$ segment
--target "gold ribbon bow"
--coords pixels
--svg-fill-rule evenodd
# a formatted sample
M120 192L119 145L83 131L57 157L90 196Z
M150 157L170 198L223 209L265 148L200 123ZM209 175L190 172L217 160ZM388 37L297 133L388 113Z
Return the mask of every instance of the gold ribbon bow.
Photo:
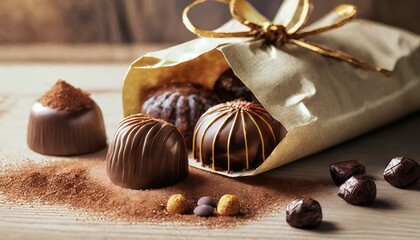
M188 29L195 34L202 37L217 38L246 37L251 37L255 39L264 39L269 43L279 47L287 43L294 44L299 46L329 57L347 62L353 65L364 69L371 70L390 75L391 71L351 56L339 50L332 50L311 42L304 40L305 37L322 33L341 27L350 21L356 16L357 10L355 6L346 4L339 5L323 18L328 18L333 24L307 31L301 31L305 24L311 13L311 4L310 0L285 0L286 4L292 1L298 1L296 10L290 18L284 25L276 25L262 15L252 6L245 0L196 0L184 9L183 14L183 22ZM223 3L229 6L232 17L250 29L249 31L239 32L219 32L204 30L193 25L188 17L188 13L192 8L209 1L213 1Z

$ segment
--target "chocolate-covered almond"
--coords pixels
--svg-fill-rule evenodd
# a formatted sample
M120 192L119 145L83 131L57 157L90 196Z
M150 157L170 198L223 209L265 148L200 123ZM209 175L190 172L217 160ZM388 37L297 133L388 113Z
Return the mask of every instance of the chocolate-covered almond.
M208 205L214 207L214 208L217 207L217 202L213 197L207 196L203 196L205 197L201 197L198 201L197 204L198 206L203 205Z
M217 105L209 109L198 121L195 128L193 138L193 150L194 158L205 166L209 167L215 170L230 172L257 168L271 153L284 136L286 131L282 125L272 117L268 113L261 105L239 100Z
M200 205L196 207L195 207L193 211L194 214L201 217L205 217L212 216L214 213L214 207L213 207L209 205Z
M106 134L101 111L96 103L91 99L87 93L70 85L64 81L60 80L39 99L32 106L29 118L27 141L29 148L34 151L45 155L64 156L86 154L95 152L106 147Z
M109 147L106 158L107 164L107 172L110 179L113 183L124 188L137 189L151 189L160 188L172 185L185 179L188 173L188 162L187 151L184 138L178 129L171 124L162 120L156 119L144 114L136 114L125 118L119 125Z

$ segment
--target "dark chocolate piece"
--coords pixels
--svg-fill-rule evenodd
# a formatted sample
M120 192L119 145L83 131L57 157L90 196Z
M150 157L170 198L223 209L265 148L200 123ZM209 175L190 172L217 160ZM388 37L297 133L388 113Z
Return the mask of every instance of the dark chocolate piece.
M71 111L59 110L44 106L40 102L35 102L30 113L28 128L27 142L30 149L40 154L56 156L65 156L86 154L98 151L106 147L106 134L101 111L97 105L93 104L90 108L76 111Z
M282 125L268 114L268 113L261 105L243 101L233 101L214 106L204 113L197 123L194 131L193 142L193 150L194 158L198 161L214 170L227 171L227 172L247 170L256 168L268 157L284 136L286 131Z
M194 214L201 217L205 217L212 216L214 213L214 207L213 207L209 205L200 205L196 207L193 212L194 212Z
M409 158L405 157L394 157L390 162L385 169L383 174L386 181L392 185L396 187L403 188L408 186L416 182L420 177L420 168L419 164L415 161Z
M107 172L110 179L113 183L124 188L137 189L150 189L161 188L175 184L185 179L188 173L188 163L187 150L185 144L185 140L177 128L163 120L155 119L147 115L141 114L135 114L124 119L118 126L115 134L109 146L106 158L107 164Z
M209 196L204 196L206 197L202 197L198 200L197 205L208 205L214 207L214 208L217 207L217 202L214 198Z
M300 198L294 200L287 206L286 211L286 220L289 225L293 227L300 228L312 228L320 224L322 220L322 210L319 202L311 198Z
M347 160L349 161L345 161L334 163L330 166L330 170L331 176L334 182L337 186L339 186L345 182L346 180L355 175L364 174L366 173L365 167L363 162L359 160Z
M162 119L176 126L186 139L188 148L191 148L193 131L195 125L197 121L204 112L211 107L219 103L220 101L216 94L209 89L198 84L186 83L170 83L165 86L153 92L149 98L144 102L141 112L156 118Z
M239 99L241 100L258 102L255 97L252 93L233 72L232 69L229 69L223 72L215 83L214 90L218 95L222 102L226 102L235 100Z
M374 201L376 197L376 185L374 181L368 177L363 175L356 175L358 176L353 176L346 181L346 182L341 185L339 190L338 195L342 198L347 202L354 205L365 205L370 203Z

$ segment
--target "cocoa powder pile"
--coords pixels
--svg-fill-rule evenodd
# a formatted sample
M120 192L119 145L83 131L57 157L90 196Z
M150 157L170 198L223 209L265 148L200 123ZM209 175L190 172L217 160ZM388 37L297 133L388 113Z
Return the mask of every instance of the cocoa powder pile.
M112 184L106 175L105 161L99 160L73 160L56 162L45 165L37 165L33 164L14 169L7 170L0 175L0 191L4 194L8 201L40 202L44 204L66 205L79 210L83 210L98 217L114 220L124 220L130 222L177 222L190 225L199 225L211 228L233 226L241 222L255 220L266 214L281 210L294 198L302 196L311 196L317 192L319 194L326 187L321 184L305 181L288 180L264 176L259 176L233 179L190 168L190 173L186 180L176 185L162 189L142 191L123 189ZM189 199L192 209L198 199L203 196L212 196L218 199L226 193L234 194L240 199L241 205L240 213L237 217L217 216L205 218L196 216L192 214L180 215L167 213L165 209L168 198L173 194L181 193Z
M38 100L42 105L59 110L70 111L68 112L78 111L86 109L90 109L94 104L93 100L90 98L89 93L84 91L79 88L76 88L66 82L62 80L58 80L52 88L48 91L40 98Z

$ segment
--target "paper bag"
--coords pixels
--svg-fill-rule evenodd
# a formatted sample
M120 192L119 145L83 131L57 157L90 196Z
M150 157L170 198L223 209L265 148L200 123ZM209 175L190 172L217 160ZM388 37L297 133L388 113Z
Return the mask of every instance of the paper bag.
M160 51L149 53L135 61L131 66L126 76L123 91L123 104L125 116L140 112L142 104L146 99L148 91L171 81L198 83L211 88L221 73L230 67L272 116L284 125L288 133L271 154L257 169L234 173L216 172L231 177L255 175L283 165L320 151L365 133L420 109L420 37L405 31L377 23L363 20L357 20L336 30L310 37L312 41L350 53L354 56L392 70L392 74L388 76L380 73L357 68L345 62L335 60L293 45L285 45L280 48L265 44L263 40L258 41L240 38L222 39L199 38L183 44ZM243 26L234 21L229 21L221 30L235 31L242 30ZM193 159L190 159L190 165L212 171L211 169L203 167ZM314 24L321 24L329 19L324 19ZM279 14L274 21L283 17Z

